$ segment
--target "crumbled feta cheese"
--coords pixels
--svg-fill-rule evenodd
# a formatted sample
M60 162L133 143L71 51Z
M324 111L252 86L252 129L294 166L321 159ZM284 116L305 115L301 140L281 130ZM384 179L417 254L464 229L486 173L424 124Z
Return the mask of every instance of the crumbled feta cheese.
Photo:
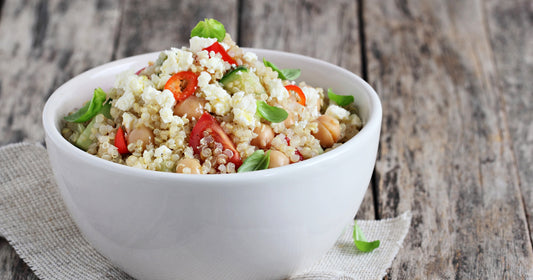
M211 73L212 74L218 74L220 75L225 72L226 68L227 65L229 69L229 63L225 63L222 59L220 54L218 53L213 52L213 51L209 53L206 51L201 51L197 53L197 58L200 65L206 68L207 72Z
M343 108L337 105L331 104L326 110L325 115L331 116L332 117L340 121L343 120L348 120L350 116L350 112Z
M190 50L194 53L201 51L201 50L210 46L218 40L215 38L206 38L195 36L189 40L190 46Z
M207 111L213 112L219 115L224 115L231 110L230 104L231 96L218 84L209 84L203 87L200 87L201 91L201 94L208 102L205 107Z
M142 156L146 162L150 162L152 159L154 155L154 150L152 149L148 149L143 151L143 155Z
M204 71L203 72L202 71L198 77L198 87L202 88L203 87L207 86L211 80L211 75L208 73Z
M178 72L185 71L189 70L193 64L194 61L192 53L188 51L175 48L164 51L167 56L167 59L163 63L160 68L163 74L171 75Z
M159 74L161 75L152 74L150 78L155 87L159 90L163 90L167 82L171 77L171 75L167 74Z
M234 116L234 121L244 126L251 127L255 127L256 125L257 119L255 115L257 109L255 97L251 94L246 94L241 91L233 94L231 101L231 106L233 107L232 111Z
M127 111L128 110L132 107L135 102L135 98L132 92L128 90L118 99L115 101L114 106L123 111Z
M160 158L163 159L168 158L171 156L172 152L166 145L162 145L155 149L154 154L156 158Z
M246 62L251 64L255 63L258 59L257 55L255 53L249 52L245 52L243 56L243 60Z
M270 93L270 96L268 100L271 101L275 98L276 98L278 102L281 102L289 97L289 93L283 85L281 80L279 79L272 79L269 81L267 81L267 87Z
M127 112L125 112L124 114L123 112L122 119L123 119L122 124L125 128L127 132L131 131L131 130L133 127L133 123L136 118L131 114Z
M140 95L143 91L145 87L153 85L153 83L145 76L134 75L132 71L128 71L118 75L115 83L115 87L124 90L124 92L130 92L135 95Z
M301 86L299 87L303 90L302 91L306 97L306 107L311 110L312 115L316 117L319 115L319 111L321 99L320 95L317 90L317 89L311 87L305 86Z
M157 95L155 99L158 104L161 108L159 112L162 120L164 123L168 123L172 121L173 115L173 108L175 104L175 99L171 91L166 89L161 92L162 93Z
M362 121L357 114L352 114L349 119L349 123L359 129L363 126L363 122Z
M155 102L156 102L156 97L162 93L156 89L152 87L147 87L143 92L141 95L142 100L147 104L151 104Z
M159 112L161 118L164 123L168 123L172 120L173 114L173 110L169 108L161 108Z

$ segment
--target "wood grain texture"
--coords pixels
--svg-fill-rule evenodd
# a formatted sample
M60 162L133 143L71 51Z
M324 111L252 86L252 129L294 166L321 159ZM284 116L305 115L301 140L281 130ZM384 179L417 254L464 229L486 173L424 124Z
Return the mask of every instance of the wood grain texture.
M361 52L361 43L359 39L358 7L356 1L343 0L327 1L277 1L265 0L263 1L243 1L240 16L240 32L239 45L246 47L252 47L279 50L302 54L330 62L345 68L361 76L362 71ZM372 191L371 185L367 191L365 198L357 215L357 219L375 219Z
M525 0L518 1L490 1L486 4L488 28L490 32L490 42L494 51L494 59L496 63L499 89L501 101L504 105L518 171L518 175L528 220L531 242L533 243L533 193L533 72L533 2Z
M384 110L381 146L377 167L378 181L378 212L381 217L392 217L410 208L413 212L413 225L387 278L396 279L523 279L532 277L533 257L513 152L500 90L494 57L496 52L491 48L483 2L479 1L368 1L363 5L368 61L368 78L381 96Z
M212 1L205 0L181 1L150 1L137 0L133 1L125 1L123 9L121 28L118 39L118 44L115 57L120 58L142 53L159 51L174 47L180 48L189 45L190 32L198 22L207 18L215 18L223 23L227 31L233 35L237 34L238 5L237 0L224 0L218 1L214 5Z
M290 1L274 1L265 0L261 1L243 1L240 26L241 30L240 45L248 47L281 50L306 55L327 61L348 69L356 74L361 75L361 52L359 39L358 18L358 10L356 1L345 0L323 1L318 0Z
M114 35L118 25L119 13L114 1L16 1L6 0L2 12L0 28L0 78L0 122L0 145L13 142L26 141L42 142L44 137L41 121L42 108L49 95L60 85L73 76L93 66L109 61L113 48Z

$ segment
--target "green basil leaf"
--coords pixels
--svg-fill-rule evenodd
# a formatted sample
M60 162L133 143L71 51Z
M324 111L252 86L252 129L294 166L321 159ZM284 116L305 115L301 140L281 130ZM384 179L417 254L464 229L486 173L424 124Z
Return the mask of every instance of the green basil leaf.
M301 71L300 69L280 69L272 63L263 58L263 62L265 66L269 67L274 71L278 73L278 77L283 80L293 80L297 79L300 75Z
M259 100L256 102L257 108L257 113L263 118L269 121L274 123L278 123L284 121L288 116L288 115L287 111L282 108L277 107L268 105L265 101Z
M362 231L358 226L356 221L354 221L354 225L353 238L355 246L361 251L364 252L372 252L372 251L380 246L380 241L378 240L373 241L369 242L366 239Z
M301 70L299 69L282 69L281 71L286 78L286 80L293 80L297 79L300 75L301 74Z
M263 150L257 150L251 155L247 158L246 158L242 164L238 169L238 173L258 170L267 169L270 161L270 150L266 152L266 155Z
M195 36L206 38L216 38L220 42L222 42L225 36L226 32L224 25L218 21L214 19L205 19L204 21L200 21L191 31L191 38Z
M351 95L338 95L332 92L331 88L328 88L328 92L327 92L329 99L334 101L338 106L345 106L350 104L350 103L354 102L354 97Z
M79 123L87 121L91 119L98 114L103 106L103 104L106 99L106 94L100 87L94 90L92 99L77 111L70 115L63 117L66 121Z
M111 119L113 118L110 113L111 105L111 99L108 99L103 105L99 113L103 114L106 118Z

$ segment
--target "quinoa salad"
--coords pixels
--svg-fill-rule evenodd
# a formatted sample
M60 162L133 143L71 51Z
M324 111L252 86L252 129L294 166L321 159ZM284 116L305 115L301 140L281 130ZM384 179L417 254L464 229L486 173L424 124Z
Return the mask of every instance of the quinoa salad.
M314 157L337 147L358 133L363 124L357 113L357 108L353 96L347 94L335 94L332 89L317 88L305 82L294 82L300 74L300 69L280 69L266 58L259 59L256 54L242 50L236 44L220 22L212 19L199 22L191 32L189 47L173 48L161 52L156 61L148 63L145 68L128 71L117 76L114 87L109 90L95 89L92 99L66 116L62 122L61 135L70 142L85 151L106 160L133 167L158 171L197 174L214 174L244 172L284 166Z

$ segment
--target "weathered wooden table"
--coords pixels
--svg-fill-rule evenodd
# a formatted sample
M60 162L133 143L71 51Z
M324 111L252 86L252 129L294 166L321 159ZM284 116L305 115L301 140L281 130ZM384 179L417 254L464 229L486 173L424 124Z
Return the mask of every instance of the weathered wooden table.
M43 142L41 111L49 95L65 81L85 70L119 58L188 44L189 32L198 21L208 17L219 19L240 45L289 51L325 60L344 67L361 76L374 86L382 100L384 114L380 148L374 176L358 217L366 219L380 219L394 216L409 209L413 214L412 227L386 279L520 279L533 277L533 4L530 0L410 1L375 0L301 1L261 0L186 1L38 0L0 0L0 145L22 141ZM37 279L4 239L0 238L0 279Z

